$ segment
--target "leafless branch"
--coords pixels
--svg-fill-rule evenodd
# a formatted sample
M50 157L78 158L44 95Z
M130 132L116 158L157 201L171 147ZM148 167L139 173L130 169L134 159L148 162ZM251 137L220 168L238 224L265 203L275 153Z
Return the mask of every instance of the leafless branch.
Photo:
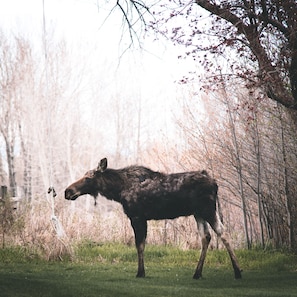
M139 37L139 28L145 27L146 29L147 24L146 15L152 15L149 6L148 6L141 0L117 0L115 7L119 8L120 11L123 17L123 25L128 27L131 42L129 47L133 45L134 43L135 37L138 41L138 44L140 44Z

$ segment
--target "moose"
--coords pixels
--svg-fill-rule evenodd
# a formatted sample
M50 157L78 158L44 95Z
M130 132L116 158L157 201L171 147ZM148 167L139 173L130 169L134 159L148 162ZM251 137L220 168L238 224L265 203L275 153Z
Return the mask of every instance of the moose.
M206 171L196 171L168 174L153 171L148 168L141 166L132 166L119 169L113 169L107 168L107 159L103 158L99 163L96 169L86 172L84 176L66 188L64 197L68 200L74 200L83 195L88 194L93 196L96 202L96 198L99 194L110 200L116 201L122 204L124 212L130 220L135 236L135 241L138 257L138 271L136 277L145 277L144 258L144 252L147 233L147 221L152 220L173 219L182 216L188 216L193 215L197 223L198 230L201 237L202 245L200 257L193 278L198 279L202 277L202 271L208 247L211 239L211 235L209 229L209 224L220 239L221 239L229 254L236 279L241 278L241 270L234 252L229 242L228 236L220 219L220 217L216 209L218 185L214 179L210 177Z

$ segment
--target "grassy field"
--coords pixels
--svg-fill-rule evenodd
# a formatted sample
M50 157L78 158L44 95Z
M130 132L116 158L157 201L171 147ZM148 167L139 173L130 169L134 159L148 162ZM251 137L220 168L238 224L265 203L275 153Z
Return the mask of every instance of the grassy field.
M225 251L210 251L205 264L203 279L198 280L192 279L198 256L198 251L182 251L176 248L148 246L146 250L146 278L140 279L135 278L136 270L136 254L134 248L115 244L107 244L100 246L92 244L85 244L75 248L75 259L58 262L50 262L44 261L22 249L12 249L0 250L0 296L28 296L32 297L39 296L77 296L81 297L94 296L171 296L199 296L203 297L214 296L218 297L223 296L262 296L277 297L297 296L297 257L289 254L271 251L265 252L260 250L246 251L238 251L237 253L243 269L243 279L234 281L232 269Z

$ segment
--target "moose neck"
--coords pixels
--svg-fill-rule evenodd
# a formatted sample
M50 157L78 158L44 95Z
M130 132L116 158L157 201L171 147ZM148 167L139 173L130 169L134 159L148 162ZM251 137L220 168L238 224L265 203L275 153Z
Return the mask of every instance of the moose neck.
M107 169L102 175L101 180L102 186L102 190L98 192L105 197L110 200L114 200L115 201L120 202L120 194L123 188L124 182L124 178L122 174L119 170Z

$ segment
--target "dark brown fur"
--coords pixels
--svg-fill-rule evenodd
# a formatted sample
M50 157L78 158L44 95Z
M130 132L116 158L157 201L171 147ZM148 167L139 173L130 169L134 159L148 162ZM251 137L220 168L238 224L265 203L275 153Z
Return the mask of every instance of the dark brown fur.
M104 196L108 199L114 200L122 204L125 213L130 219L135 235L136 246L138 253L138 270L137 277L144 277L145 275L143 254L147 232L147 220L173 219L182 216L187 216L194 215L197 222L198 229L202 238L202 251L194 277L195 279L202 277L202 270L208 246L211 239L208 224L212 227L217 234L221 238L229 253L235 273L235 278L241 278L241 272L237 260L226 236L223 227L216 210L216 203L218 187L216 181L209 176L206 171L199 171L171 174L165 174L153 171L142 166L132 166L117 170L113 169L107 169L107 159L102 159L96 169L88 171L83 177L68 187L65 191L65 198L69 200L74 200L78 197L85 194L90 194L96 198L98 194Z

